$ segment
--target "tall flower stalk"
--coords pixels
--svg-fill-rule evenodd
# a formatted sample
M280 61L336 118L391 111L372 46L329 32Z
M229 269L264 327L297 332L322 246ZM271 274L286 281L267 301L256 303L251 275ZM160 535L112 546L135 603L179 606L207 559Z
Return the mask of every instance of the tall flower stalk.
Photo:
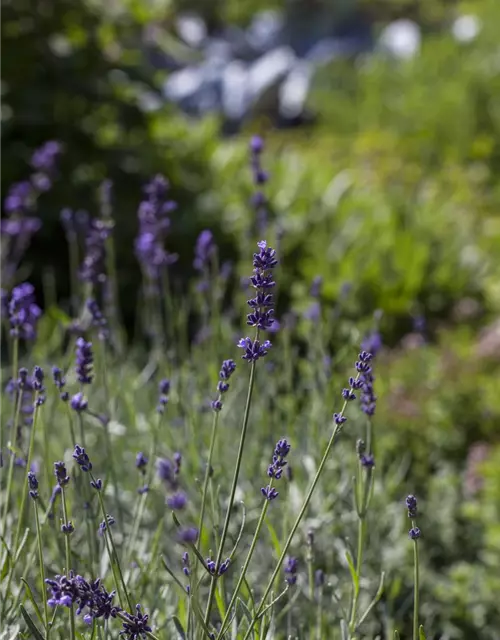
M264 593L246 632L244 640L249 638L266 605L266 601L272 590L274 583L287 556L289 548L297 530L306 512L315 489L318 483L332 448L342 430L343 426L347 419L344 414L348 403L348 399L345 400L340 413L335 413L333 417L334 421L334 428L319 465L316 473L288 537L284 545L273 573L264 591ZM369 363L372 355L366 352L361 352L355 366L357 373L356 378L350 377L350 386L351 390L359 388L359 382L360 376L370 368Z
M406 505L408 512L408 516L411 520L411 527L408 533L409 537L413 542L414 558L414 601L413 624L413 640L419 640L419 564L418 541L422 533L416 523L418 513L417 510L417 498L413 495L409 495L406 499Z
M217 574L224 552L224 547L228 531L239 475L247 432L255 377L256 362L266 355L272 344L267 340L262 343L259 340L259 334L261 330L268 330L274 322L273 297L271 292L275 285L272 272L278 263L275 250L267 246L266 241L261 241L257 244L259 251L253 255L253 274L250 279L251 286L256 290L256 297L247 301L251 311L247 317L247 325L255 327L256 332L253 341L250 337L242 338L237 345L244 350L243 359L251 364L249 383L236 461L227 509L216 559L216 571L212 577L205 615L205 625L208 625L217 581Z

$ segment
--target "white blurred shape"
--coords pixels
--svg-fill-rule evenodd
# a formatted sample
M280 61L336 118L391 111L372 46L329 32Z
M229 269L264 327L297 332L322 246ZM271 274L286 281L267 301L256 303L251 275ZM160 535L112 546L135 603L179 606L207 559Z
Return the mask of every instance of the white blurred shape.
M382 48L397 58L402 59L411 59L419 52L421 43L421 32L419 26L414 21L406 19L401 19L393 22L384 28L380 36L379 42Z
M464 15L457 18L454 22L451 29L453 37L458 41L464 43L470 42L476 38L480 31L482 26L481 22L478 17L471 15Z
M243 117L248 106L247 73L246 65L242 61L235 60L227 65L224 71L222 81L222 106L224 114L231 119L239 119Z
M288 118L293 118L299 116L303 111L309 90L313 70L310 64L305 61L299 61L288 75L280 87L279 92L280 111L282 115Z
M199 47L205 39L207 34L206 26L202 18L195 14L181 14L175 22L176 28L179 35L187 44L193 47Z
M261 51L265 51L276 45L283 27L283 18L281 14L276 11L270 10L258 12L253 19L247 31L247 39L250 45L256 49Z
M164 92L166 97L174 102L182 100L196 92L199 89L203 82L203 76L198 68L188 67L170 75L164 86Z

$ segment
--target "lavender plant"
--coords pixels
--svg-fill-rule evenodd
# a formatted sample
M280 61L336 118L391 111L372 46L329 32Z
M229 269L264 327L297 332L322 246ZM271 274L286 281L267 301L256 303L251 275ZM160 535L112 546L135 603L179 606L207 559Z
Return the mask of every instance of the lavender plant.
M167 268L177 257L167 249L169 215L176 207L168 198L168 183L156 176L147 187L139 211L139 231L134 246L147 289L145 318L155 323L154 357L137 367L135 353L123 359L112 337L120 330L116 288L109 283L117 277L112 239L110 184L102 185L100 218L88 220L83 226L84 252L79 271L84 287L74 296L85 305L77 310L68 352L50 348L53 382L46 391L44 369L19 367L32 361L28 346L36 340L40 312L33 287L26 283L13 289L8 299L10 362L8 437L2 436L2 501L1 614L9 632L17 633L15 625L36 638L110 638L117 634L127 639L183 637L187 640L303 637L330 638L340 626L342 639L366 637L380 628L374 616L384 589L384 573L372 599L364 596L370 592L373 563L369 564L369 508L377 494L373 421L376 407L373 362L381 340L364 341L345 388L334 391L339 400L329 428L324 421L336 378L314 375L304 383L291 324L275 320L277 252L261 239L253 256L246 324L251 334L232 339L232 320L218 316L220 299L207 295L206 325L218 325L205 343L190 344L182 356L172 327L181 325L169 288ZM269 178L262 166L263 140L251 140L251 163L256 189L254 200L260 229L273 233L262 188ZM204 292L218 279L212 233L206 229L197 240L194 265ZM412 525L409 534L415 548L413 639L423 637L419 621L420 584L416 500L410 495L406 502ZM358 422L366 430L356 443L355 510L343 517L347 496L346 482ZM319 330L308 353L314 368L323 367ZM337 553L336 543L349 548L352 522L357 523L357 552ZM76 232L76 216L64 215L69 243ZM316 277L310 291L315 303L321 296L321 279ZM344 348L354 354L354 337ZM235 364L237 349L244 364ZM163 370L168 376L155 385ZM26 501L33 505L28 519Z

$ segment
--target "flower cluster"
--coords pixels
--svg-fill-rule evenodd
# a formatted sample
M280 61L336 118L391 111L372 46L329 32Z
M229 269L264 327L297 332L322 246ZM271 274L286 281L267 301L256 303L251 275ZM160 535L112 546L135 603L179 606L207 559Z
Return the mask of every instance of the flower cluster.
M86 307L89 312L91 316L91 325L96 328L98 332L98 336L99 340L104 341L109 337L109 330L107 321L102 312L96 300L91 298L86 301Z
M146 471L145 470L146 466L148 462L148 459L143 452L139 452L136 456L136 459L135 464L137 469L144 475Z
M182 556L183 572L185 576L189 576L190 574L190 564L189 555L187 551L185 551Z
M31 165L35 172L31 178L33 184L38 191L42 192L47 191L51 188L56 168L56 163L62 151L62 145L56 141L48 141L41 147L34 152L31 159Z
M59 461L54 463L54 473L56 477L59 486L62 487L66 486L69 483L70 479L67 473L66 467L63 461Z
M215 245L212 232L208 230L203 230L198 236L195 247L195 257L193 263L194 269L200 273L202 277L202 279L198 286L198 290L203 291L207 290L209 285L208 276L211 261L216 251L216 245Z
M106 530L110 527L115 524L115 519L112 515L108 514L106 514L106 519L101 522L100 523L98 529L98 534L102 536Z
M36 304L33 285L29 283L23 283L12 290L11 297L8 304L8 310L10 326L10 333L12 337L28 340L33 340L36 336L36 325L42 313L40 307Z
M216 562L210 558L206 558L206 566L208 571L211 575L215 575L220 576L227 572L231 561L231 559L229 558L222 562L217 570Z
M157 460L156 467L158 476L166 485L170 490L175 491L178 486L178 476L180 472L182 458L180 453L175 453L173 457L173 461L167 458L161 458Z
M253 262L253 274L250 279L250 284L256 291L256 297L247 301L251 309L247 317L247 325L257 327L257 331L264 330L271 330L274 323L273 296L270 291L275 287L272 271L278 263L275 250L267 246L266 240L258 242L259 253L254 253ZM258 339L252 341L249 337L240 339L237 345L245 351L242 358L248 361L253 362L266 355L272 344L267 340L261 344Z
M92 468L92 464L87 453L86 453L84 448L77 444L76 443L72 457L76 461L80 468L84 472L89 472Z
M144 188L145 200L141 202L138 212L139 226L139 233L135 242L135 249L136 255L144 271L149 278L154 281L158 281L162 267L174 263L177 259L177 255L168 253L163 246L170 226L170 220L167 215L176 209L176 204L172 201L167 199L169 184L163 176L157 175Z
M362 439L358 439L356 443L356 452L358 456L360 463L364 468L369 469L374 467L375 463L374 455L371 453L366 453L366 448L365 443Z
M221 399L223 394L227 392L229 388L229 380L236 368L236 363L231 359L223 361L219 375L219 381L217 385L217 390L219 394L219 397L211 403L212 409L215 411L220 411L223 406Z
M364 413L370 417L374 415L376 407L376 401L377 399L373 389L374 381L373 371L371 365L365 367L365 371L360 371L359 382L361 383L360 390L361 388L360 398L361 408ZM363 351L360 355L360 359L363 354L367 354L370 355L370 361L375 355L376 351L380 348L373 343L370 345L373 350L369 352ZM364 363L368 365L369 360Z
M83 337L79 337L76 342L76 372L78 381L82 384L91 384L93 377L93 373L92 371L94 359L92 346L92 342L86 342Z
M286 439L281 439L276 444L273 455L272 462L268 468L267 475L272 479L279 480L282 476L283 470L287 464L286 458L289 452L291 447ZM261 488L262 495L269 501L273 500L280 494L270 483L268 486Z
M290 556L286 560L284 567L285 579L288 585L292 586L296 584L297 580L298 562L297 558Z
M134 615L127 613L125 615L127 620L123 622L123 628L119 635L123 635L127 637L127 640L138 640L141 638L147 638L147 633L152 631L152 627L148 625L149 616L146 614L142 614L141 607L138 603L136 606L136 614Z
M167 379L162 379L159 383L158 387L159 391L159 396L157 408L157 412L161 414L164 413L166 405L167 405L169 400L168 396L170 389L170 381Z
M169 508L173 510L182 510L186 505L188 500L186 495L183 491L179 491L167 498L166 503Z
M252 194L251 203L256 213L256 221L259 232L264 232L267 224L267 200L262 188L268 181L269 177L268 172L264 171L262 167L261 156L264 149L264 140L259 136L252 136L250 143L250 161L252 172L253 181L256 187L256 191Z
M116 591L108 592L102 585L100 579L89 582L79 575L70 572L68 576L62 575L56 575L54 579L46 579L45 581L51 591L51 597L47 600L50 607L62 606L71 607L74 603L77 607L76 614L79 615L86 610L83 620L90 625L93 619L103 618L104 619L115 618L121 610L119 605L112 604Z
M106 282L106 241L110 235L111 231L110 225L99 219L91 219L87 226L85 236L85 249L83 261L80 268L79 275L82 281L96 285Z
M35 391L35 406L41 406L45 401L44 372L42 368L36 365L35 365L33 370L32 379L33 390Z
M411 539L416 540L421 536L421 530L416 526L415 521L418 515L417 510L417 500L415 496L411 494L407 496L405 503L408 511L408 516L412 521L412 526L408 533Z
M63 376L62 370L56 366L52 366L52 375L55 386L59 389L60 395L60 399L66 402L69 398L68 392L64 390L66 384L66 380Z
M39 484L37 479L35 473L29 471L27 475L28 484L29 490L29 495L33 500L37 500L39 496L38 492L38 488Z
M178 530L178 539L180 543L187 544L195 544L198 539L199 534L199 530L194 527L188 527Z
M82 392L77 392L71 399L70 404L72 409L78 413L82 412L87 410L88 406L88 401L84 396Z

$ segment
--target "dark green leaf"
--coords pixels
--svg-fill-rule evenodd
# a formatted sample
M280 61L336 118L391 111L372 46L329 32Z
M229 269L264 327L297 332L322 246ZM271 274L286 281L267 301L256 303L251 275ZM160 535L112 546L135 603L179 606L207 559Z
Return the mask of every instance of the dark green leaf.
M20 605L20 610L23 617L27 625L30 632L35 640L44 640L42 635L38 629L27 611L23 605Z

